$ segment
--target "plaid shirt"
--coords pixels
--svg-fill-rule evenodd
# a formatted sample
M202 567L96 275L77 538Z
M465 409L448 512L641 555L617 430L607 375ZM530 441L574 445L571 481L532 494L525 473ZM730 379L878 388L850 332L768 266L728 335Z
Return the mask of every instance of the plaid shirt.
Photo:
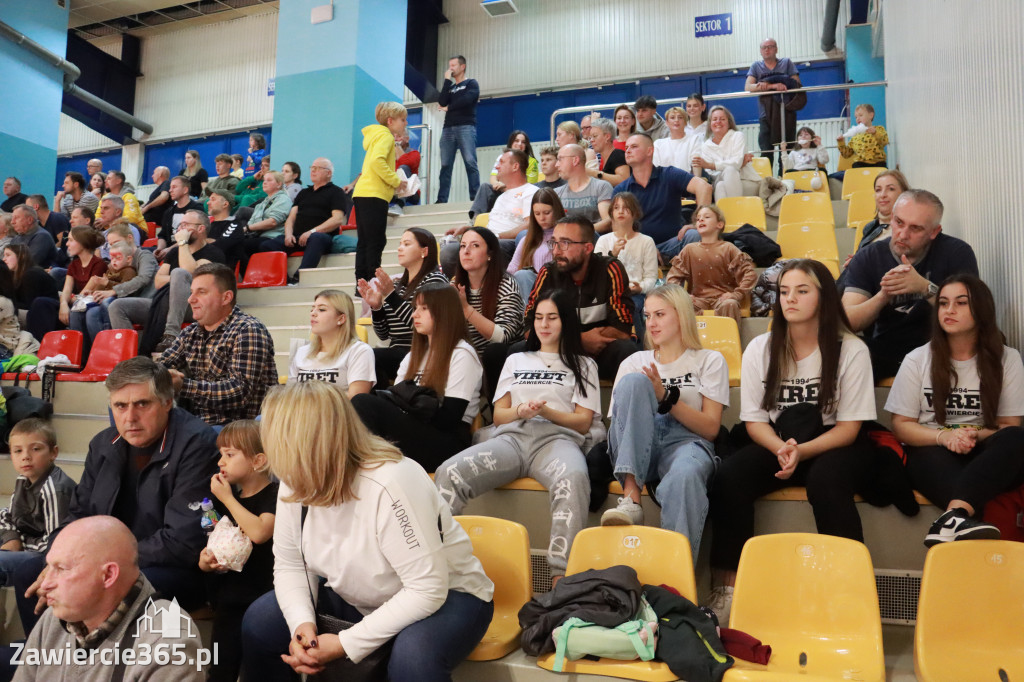
M211 425L225 424L238 419L254 419L258 414L267 389L278 383L273 342L267 329L260 320L234 307L228 317L213 331L208 331L201 325L194 323L182 332L162 357L162 363L169 368L179 370L186 375L179 396L191 404L193 414Z

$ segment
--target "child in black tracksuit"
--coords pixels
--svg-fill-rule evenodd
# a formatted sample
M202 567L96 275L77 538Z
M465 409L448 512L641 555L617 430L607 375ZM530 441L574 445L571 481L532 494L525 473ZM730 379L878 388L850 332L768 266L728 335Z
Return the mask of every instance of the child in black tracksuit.
M227 424L218 436L217 443L221 456L218 464L220 471L211 479L211 492L216 499L214 504L220 514L229 518L252 540L252 551L241 572L226 570L208 548L203 548L198 565L208 576L208 595L215 612L212 639L218 650L217 662L210 671L208 680L237 680L241 661L241 624L244 613L254 600L273 589L273 554L272 543L278 484L270 480L268 463L260 440L258 423L250 420L242 420Z

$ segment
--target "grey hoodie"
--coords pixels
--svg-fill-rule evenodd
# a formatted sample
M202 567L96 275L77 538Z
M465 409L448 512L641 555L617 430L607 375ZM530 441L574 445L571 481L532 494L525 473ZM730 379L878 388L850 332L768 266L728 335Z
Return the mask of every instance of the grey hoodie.
M663 139L670 137L670 132L665 121L659 114L655 113L652 125L649 129L644 129L638 122L636 128L636 132L643 132L651 136L653 140Z

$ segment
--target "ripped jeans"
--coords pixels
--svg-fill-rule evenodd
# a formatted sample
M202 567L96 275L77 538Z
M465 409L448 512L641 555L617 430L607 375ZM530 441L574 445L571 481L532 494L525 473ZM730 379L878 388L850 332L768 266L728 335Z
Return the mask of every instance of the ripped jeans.
M585 435L535 417L527 422L520 420L498 427L494 436L455 455L440 465L435 472L435 484L454 515L460 514L469 500L495 488L522 477L532 477L549 490L552 521L547 557L553 575L564 575L570 548L575 535L582 529L587 519L590 490L586 461L580 447Z

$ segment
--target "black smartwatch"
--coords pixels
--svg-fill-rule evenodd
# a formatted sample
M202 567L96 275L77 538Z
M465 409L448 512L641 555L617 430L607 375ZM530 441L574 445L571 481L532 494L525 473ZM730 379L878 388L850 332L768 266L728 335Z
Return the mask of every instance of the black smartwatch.
M680 396L680 389L676 386L672 386L667 389L664 398L658 403L658 414L665 414L669 412L673 406L677 403Z
M598 171L597 176L598 179L603 179L603 173L602 171Z

